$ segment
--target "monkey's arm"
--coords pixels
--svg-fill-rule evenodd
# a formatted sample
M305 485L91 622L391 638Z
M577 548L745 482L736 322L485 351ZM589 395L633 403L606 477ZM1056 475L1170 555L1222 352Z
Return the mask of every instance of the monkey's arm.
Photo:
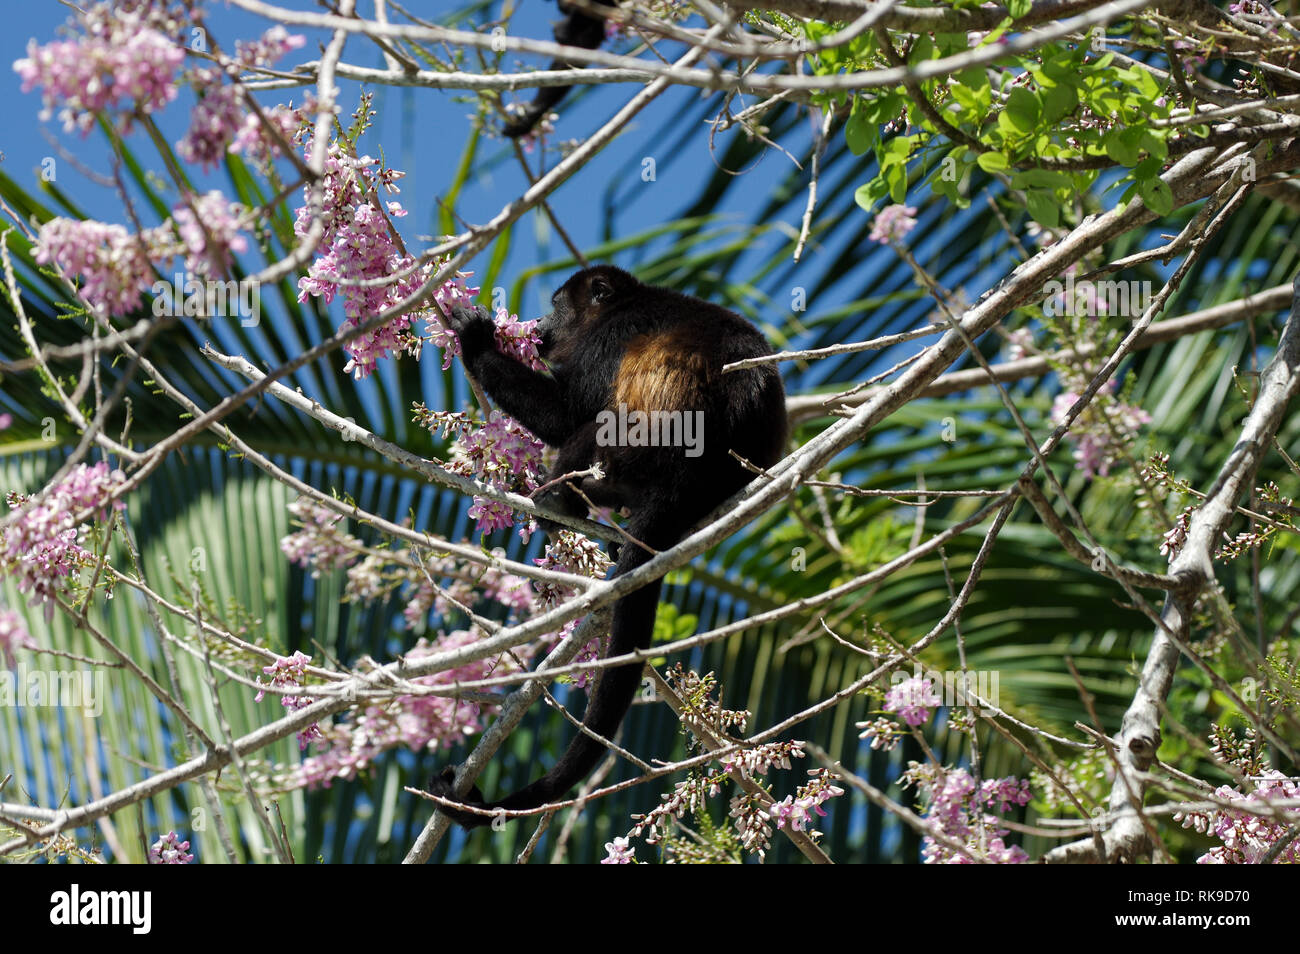
M495 344L495 326L484 307L456 305L449 310L447 324L459 339L463 359L474 377L503 409L546 443L555 447L563 446L575 429L561 386L553 377L533 370L498 351Z

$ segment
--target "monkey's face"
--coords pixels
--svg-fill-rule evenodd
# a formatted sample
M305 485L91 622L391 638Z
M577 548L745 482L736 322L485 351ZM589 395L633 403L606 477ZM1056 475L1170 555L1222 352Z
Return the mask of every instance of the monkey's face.
M570 344L577 344L596 327L603 317L613 312L621 295L638 283L630 275L610 266L599 266L575 273L552 297L552 311L538 320L537 331L540 339L539 354L543 357Z

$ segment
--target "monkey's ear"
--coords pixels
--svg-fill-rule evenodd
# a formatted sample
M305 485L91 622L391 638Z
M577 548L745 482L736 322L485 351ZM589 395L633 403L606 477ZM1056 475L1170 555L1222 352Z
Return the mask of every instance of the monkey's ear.
M592 277L589 288L590 298L595 303L601 303L612 297L614 293L614 289L612 283L603 276L597 275Z

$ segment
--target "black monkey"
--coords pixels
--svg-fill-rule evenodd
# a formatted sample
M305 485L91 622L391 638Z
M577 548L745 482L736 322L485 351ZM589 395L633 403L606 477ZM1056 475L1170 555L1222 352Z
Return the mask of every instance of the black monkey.
M603 18L580 11L563 0L558 0L559 11L566 16L554 26L553 33L556 43L588 49L597 49L605 38L605 22ZM539 87L534 99L519 116L508 121L503 128L504 134L511 138L517 138L527 134L573 87ZM564 70L578 65L557 57L550 63L549 70ZM611 7L616 5L617 0L590 0L591 5Z
M581 491L597 505L629 508L628 534L658 551L672 547L698 522L753 477L728 451L766 468L783 456L787 427L783 384L772 363L723 375L724 364L772 352L763 335L742 316L694 297L643 284L617 267L598 266L575 273L552 297L553 312L539 321L540 352L551 373L536 372L496 350L493 322L484 308L454 307L448 316L469 369L499 406L560 452L552 476L586 469L598 460L605 476L580 480ZM527 810L561 798L596 766L605 751L603 744L579 732L553 768L534 783L499 801L487 805L476 787L463 801L490 809ZM611 739L631 706L640 682L641 663L604 670L588 703L583 724L602 738ZM609 654L618 655L649 647L661 588L658 578L615 603ZM626 428L626 441L611 444L603 428L618 416L635 423L637 412L654 421L653 412L680 412L657 420L685 421L690 414L698 440L682 446L648 446ZM568 513L585 516L587 505L572 489L562 484L546 493L544 503ZM614 575L629 573L652 558L642 546L624 542ZM454 769L447 769L430 784L433 794L453 799ZM451 810L450 818L467 827L489 824L491 816Z

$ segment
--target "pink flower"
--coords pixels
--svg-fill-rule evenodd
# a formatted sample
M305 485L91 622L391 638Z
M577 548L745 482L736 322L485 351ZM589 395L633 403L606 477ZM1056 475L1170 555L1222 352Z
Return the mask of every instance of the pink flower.
M161 837L150 848L151 864L188 864L193 862L195 856L187 851L190 847L190 841L180 841L178 835L173 831Z
M1241 809L1228 808L1206 812L1177 813L1172 817L1186 826L1219 838L1222 843L1197 859L1198 864L1259 864L1277 841L1287 837L1289 828L1300 820L1300 810L1292 808L1269 808L1269 802L1276 800L1294 800L1300 797L1300 783L1274 770L1263 772L1251 793L1245 795L1228 786L1221 786L1214 792L1215 798L1239 805ZM1277 859L1279 863L1300 864L1300 841L1292 840L1281 851Z
M241 153L263 168L282 153L280 143L268 130L262 119L250 112L244 118L228 147L228 152ZM300 119L298 111L284 105L277 105L263 112L266 120L279 132L285 143L291 143L299 126Z
M82 278L81 296L99 313L109 316L127 314L140 304L142 283L152 274L151 256L154 252L162 256L165 239L161 230L150 230L144 235L131 235L125 227L98 222L55 218L41 226L35 246L35 261L40 264L54 264L70 276Z
M506 355L513 357L525 366L538 371L545 370L545 365L541 362L537 350L541 342L536 330L537 320L520 321L517 317L503 309L498 309L495 319L496 324L495 337L497 350Z
M246 238L238 234L241 227L239 217L243 210L239 204L229 202L221 192L214 190L202 196L192 196L189 204L180 204L173 211L173 219L187 251L186 268L193 274L212 278L224 273L231 260L231 252L245 252L248 246Z
M884 704L884 711L898 713L908 725L918 726L927 722L930 716L930 708L938 706L940 701L934 690L932 681L923 677L916 676L891 687L887 692Z
M16 667L15 651L19 649L35 649L36 645L27 630L22 619L17 612L0 608L0 660L10 671Z
M311 265L307 276L299 280L299 300L315 295L329 303L341 293L348 324L360 325L416 293L430 275L433 264L419 265L400 248L388 219L367 197L378 185L395 192L394 181L402 174L378 167L378 162L369 156L351 157L334 144L329 147L323 177L325 233L320 246L324 250ZM354 339L345 347L351 357L344 369L358 378L369 375L382 359L406 351L418 355L423 341L412 331L413 320L423 312L414 310L396 315L385 325ZM433 294L443 307L473 296L454 278ZM313 220L307 203L298 209L295 232L305 236ZM391 214L401 214L401 206L391 202L386 205Z
M923 862L930 863L971 864L971 855L996 863L1023 863L1029 860L1028 854L1017 846L1007 846L1003 840L1009 832L998 825L999 819L988 811L1004 812L1011 807L1026 805L1031 797L1028 782L1014 778L990 779L977 786L973 777L965 769L915 765L904 775L929 798L928 822L935 832L967 847L968 853L960 852L929 836L923 840Z
M233 85L222 85L223 73L217 69L194 70L193 81L199 92L199 99L191 111L190 124L184 136L176 145L178 154L188 162L199 163L205 171L220 164L231 142L244 123L245 118L240 87Z
M361 542L338 526L344 517L316 503L309 498L302 497L287 506L290 512L302 525L302 529L281 539L280 548L290 562L312 570L312 578L319 578L322 571L346 567L356 561Z
M0 532L0 568L16 576L18 591L32 593L32 604L46 603L47 617L51 617L59 580L93 564L94 558L79 542L79 532L85 520L106 517L110 509L123 509L125 504L111 496L126 479L120 470L111 470L105 461L91 465L81 464ZM27 504L31 498L13 493L9 499L10 505L16 510Z
M869 239L886 245L893 241L901 241L917 224L915 218L918 210L914 207L894 204L886 207L876 214Z
M543 468L541 456L544 445L513 418L494 410L485 424L477 430L462 432L453 444L448 468L458 473L477 477L496 489L528 492L538 486ZM513 512L508 505L476 495L469 513L482 533L507 528L513 523Z
M1141 427L1151 422L1151 416L1141 407L1127 404L1114 397L1115 381L1111 379L1097 391L1091 404L1077 416L1065 440L1075 445L1073 456L1086 477L1107 476L1111 468L1122 456L1126 446L1135 439ZM1054 400L1050 415L1052 422L1058 424L1064 421L1067 413L1082 393L1081 389L1063 391Z
M302 685L306 675L306 667L311 661L311 657L296 650L292 657L280 657L271 665L263 668L263 673L272 676L270 686L279 688ZM290 711L295 711L310 705L315 701L311 696L280 695L282 707ZM298 733L299 749L306 749L309 742L323 737L318 723L313 723ZM255 702L259 702L266 696L264 687L255 697Z
M635 862L633 849L629 848L629 839L625 837L615 837L612 842L606 843L607 855L600 863L605 864L630 864Z
M85 136L94 125L96 112L111 107L126 106L129 100L146 113L160 108L176 97L175 74L184 58L183 50L153 28L139 28L125 15L106 33L38 46L34 39L28 43L27 57L13 64L21 79L23 93L42 86L43 118L48 118L56 105L62 104L59 114L67 131L79 129Z
M382 705L370 705L349 720L321 727L323 749L302 761L293 779L295 784L310 787L328 787L335 778L352 778L383 752L396 747L405 747L413 751L433 751L454 746L466 736L481 730L483 714L491 707L447 696L413 695L400 696ZM517 669L507 656L474 661L452 669L410 680L418 686L447 686ZM433 654L473 643L479 638L468 631L456 630L432 642L422 638L404 654L407 661L416 661Z
M236 58L244 65L250 67L266 67L271 66L290 51L303 47L306 43L306 38L301 35L290 35L283 25L276 25L267 30L257 41L236 41Z

